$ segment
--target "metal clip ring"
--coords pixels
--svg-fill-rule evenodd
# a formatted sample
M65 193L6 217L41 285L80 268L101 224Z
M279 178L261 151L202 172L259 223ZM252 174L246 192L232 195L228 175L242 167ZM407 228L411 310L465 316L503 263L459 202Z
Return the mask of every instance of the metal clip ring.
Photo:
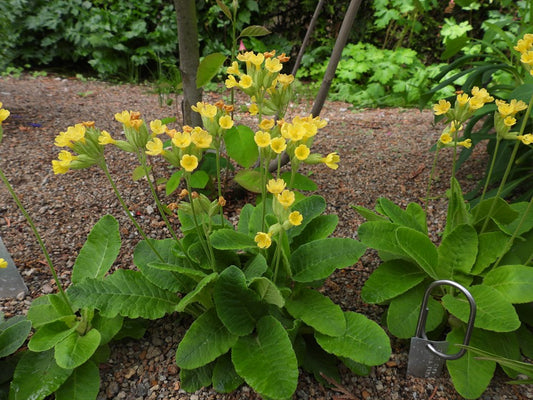
M470 306L470 313L466 333L464 338L463 345L468 345L473 330L476 313L476 303L472 296L468 291L468 290L461 285L453 281L447 280L438 280L429 285L425 293L421 307L421 309L417 326L415 336L420 338L427 339L425 331L425 327L428 311L427 303L432 289L441 285L450 285L460 290L465 296L469 302ZM440 357L447 360L454 360L458 359L464 355L466 349L462 348L458 353L450 355L441 352L436 349L429 343L426 345L431 352Z

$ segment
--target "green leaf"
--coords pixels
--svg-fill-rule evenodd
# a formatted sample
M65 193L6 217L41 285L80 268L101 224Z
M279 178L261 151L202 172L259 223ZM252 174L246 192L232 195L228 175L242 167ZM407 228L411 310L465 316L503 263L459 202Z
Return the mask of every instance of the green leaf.
M294 280L298 282L311 282L329 277L335 269L347 267L355 264L359 258L366 250L366 246L355 240L347 238L326 238L307 243L301 246L291 254L290 264Z
M478 251L476 261L470 272L474 275L479 275L508 250L509 243L508 236L500 231L496 231L492 232L487 232L478 235Z
M303 215L303 220L301 225L292 227L288 232L289 237L294 237L300 234L307 226L307 224L311 223L314 219L322 214L326 208L326 204L325 199L321 196L316 195L312 195L304 198L292 207L292 211L298 211Z
M246 265L243 271L245 275L247 280L250 280L254 278L262 276L268 269L268 265L266 260L264 256L260 254L258 254L250 260Z
M221 0L216 0L217 5L220 7L223 12L228 18L229 20L233 22L233 16L228 6Z
M205 365L213 361L218 357L226 353L237 341L237 336L231 334L218 317L214 308L211 308L195 320L186 333L179 345L176 352L176 363L180 368L189 369L195 369Z
M335 356L324 351L316 342L314 336L308 335L298 335L293 342L293 347L296 353L299 365L305 370L312 373L317 381L324 384L327 383L322 374L333 379L338 382L341 380L337 366L339 359Z
M212 233L210 237L211 243L214 248L221 250L234 250L257 249L257 245L253 238L246 234L238 232L232 229L219 229Z
M61 320L62 321L74 321L75 317L71 310L66 310L62 308L55 307L51 304L51 300L55 298L54 305L62 301L59 293L39 297L34 300L31 305L27 317L31 322L33 327L37 328L52 322Z
M356 206L352 205L351 207L355 210L364 218L368 221L379 221L388 222L388 218L362 206Z
M241 186L245 189L251 192L256 193L261 193L261 175L259 171L251 170L242 170L238 171L234 177L234 180Z
M390 332L395 336L403 339L407 339L414 336L420 312L422 300L426 289L425 285L422 284L397 297L392 300L387 311L387 326ZM442 322L445 316L445 311L440 303L430 296L427 305L429 309L425 328L426 332L430 332L436 329Z
M210 385L212 381L212 377L214 365L213 363L192 370L182 369L180 371L180 376L181 388L188 392L194 392L202 388Z
M266 28L262 26L256 25L250 25L252 26L245 27L241 32L239 36L239 38L244 37L255 37L268 35L272 32Z
M20 348L27 338L31 330L31 322L27 320L24 316L15 316L6 321L0 322L0 358L3 358L15 352L19 348Z
M179 170L173 173L166 183L165 187L166 195L169 196L179 187L184 170Z
M56 391L68 378L71 374L73 370L63 369L57 365L54 358L54 353L51 349L47 351L35 353L35 352L28 351L23 354L16 368L10 390L10 400L41 400Z
M118 222L112 215L105 215L95 224L90 233L75 262L72 273L72 283L77 283L86 278L102 279L109 270L116 259L119 253L121 245L121 241Z
M424 270L428 275L434 279L439 279L435 270L438 260L438 254L437 249L427 235L425 234L410 228L401 227L396 230L397 242L404 252L416 262L418 266Z
M216 283L213 297L218 316L231 333L241 336L250 334L254 328L256 323L263 311L259 296L256 292L247 287L245 275L241 270L234 266L230 266L221 273Z
M294 189L308 191L314 191L318 189L317 184L313 180L306 176L299 173L295 173L292 182L292 186L288 189ZM291 182L291 178L292 174L289 170L281 174L281 178L289 185Z
M506 232L505 227L513 223L520 214L512 208L505 200L499 197L493 197L478 204L471 212L479 217L473 222L477 225L483 224L487 217L503 231ZM491 212L489 217L489 211Z
M100 333L96 329L92 329L83 336L77 332L73 332L55 346L55 358L58 365L59 366L66 369L73 369L82 365L94 354L100 343L101 337Z
M237 227L237 231L240 233L248 235L256 232L251 232L249 229L249 222L255 208L252 204L248 203L247 202L241 210L241 212L239 216L239 221Z
M425 223L425 214L424 217L424 224L420 225L419 216L415 218L411 213L415 212L413 208L415 203L410 203L410 213L402 209L391 201L385 198L378 199L380 211L385 215L390 218L392 222L399 225L404 227L408 227L426 234L427 230Z
M361 314L353 312L345 312L346 325L346 329L343 335L335 337L328 336L318 332L315 333L315 337L319 345L328 352L340 357L345 357L357 362L367 365L377 365L385 363L389 358L391 354L391 348L389 339L386 333L378 324Z
M117 315L133 318L139 318L156 319L174 311L179 300L175 293L163 290L149 282L140 272L129 270L118 270L102 281L88 278L80 283L69 288L69 296L74 304L80 307L92 307L100 310L103 316L111 318Z
M73 332L76 328L76 326L70 327L61 321L57 321L45 325L39 328L32 337L28 343L28 347L31 351L40 352L53 348L55 345L63 340Z
M436 273L439 279L446 279L458 281L457 276L461 274L469 274L475 262L478 251L478 239L476 230L470 225L459 225L444 238L437 250L438 254L438 264Z
M248 127L244 125L239 125L233 127L225 132L224 139L228 155L240 165L245 168L250 168L258 160L259 154L258 148L254 139L254 132ZM241 185L246 188L247 187L238 182Z
M285 305L285 300L282 294L276 285L269 279L265 277L255 277L250 280L248 284L249 288L256 292L259 296L260 300L269 304L272 304L282 309Z
M421 283L427 275L416 266L409 262L397 259L387 261L383 263L372 273L363 286L361 293L361 297L365 302L373 304L381 303L396 297L402 294Z
M213 53L208 55L201 60L197 70L196 83L197 88L201 88L211 81L212 79L218 72L226 60L226 56L221 53Z
M210 179L209 175L205 171L201 170L196 170L198 171L193 172L190 177L190 186L194 188L203 189L205 188Z
M258 321L255 333L252 335L240 337L232 350L232 360L238 374L257 392L264 397L275 399L287 399L295 392L298 380L298 367L297 360L287 333L279 321L272 316L265 316Z
M137 166L133 171L132 175L132 179L133 181L137 181L145 177L146 177L146 172L145 168L141 165L139 166ZM148 168L148 172L150 172L151 171L151 167L149 166Z
M176 308L176 312L182 312L186 310L187 306L193 303L198 302L205 307L210 306L212 302L211 300L214 284L218 278L219 275L216 273L212 273L202 279L191 292L187 293L180 301Z
M509 265L498 267L488 272L483 280L483 284L494 288L500 292L510 303L524 303L533 302L533 268L529 266L519 265Z
M308 242L326 238L334 232L338 224L338 216L334 214L329 215L320 215L309 221L297 236L293 237L291 245L292 248L296 248Z
M106 344L112 340L122 328L124 320L123 316L117 316L113 318L108 318L104 317L100 314L96 314L92 320L91 323L92 328L98 330L101 336L100 345Z
M329 336L339 336L345 333L346 327L346 322L342 309L329 298L312 289L303 288L295 292L297 293L287 300L286 306L287 310L294 318L299 319L319 332Z
M449 201L447 213L446 226L444 231L443 236L444 237L450 232L455 229L456 226L463 224L470 224L471 220L471 216L468 212L462 193L462 190L458 182L455 178L451 178L451 187L449 193Z
M495 362L479 360L470 352L466 352L464 356L457 360L447 361L446 366L451 377L455 388L460 395L468 399L475 399L479 398L488 386L494 373L496 366ZM485 347L490 332L475 329L472 334L470 344L475 347ZM447 335L446 340L451 344L462 344L463 342L465 331L464 327L455 328ZM454 346L450 346L449 353L454 352Z
M55 392L56 400L94 400L98 395L100 387L100 378L99 369L95 363L91 362L87 362L74 370L72 374L62 386Z
M369 221L364 223L359 226L358 233L361 242L371 248L393 254L401 258L409 259L409 258L398 242L395 232L399 225L386 221L379 221Z
M476 303L477 311L474 327L497 332L509 332L518 329L520 325L520 321L512 304L496 289L490 286L482 285L476 285L468 288ZM468 321L469 313L469 301L463 296L457 297L447 294L442 298L442 302L448 311L465 323Z
M230 353L227 353L217 359L214 366L212 380L213 388L219 393L229 393L237 389L244 381L236 372L233 363L232 364Z

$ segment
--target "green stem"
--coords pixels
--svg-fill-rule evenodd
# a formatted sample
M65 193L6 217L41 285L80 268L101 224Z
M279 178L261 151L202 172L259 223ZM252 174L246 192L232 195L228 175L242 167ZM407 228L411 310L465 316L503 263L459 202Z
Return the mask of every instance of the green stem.
M478 204L479 204L483 201L487 191L490 182L494 167L496 158L501 140L502 139L498 137L496 140L496 144L493 153L491 162L484 186L480 199ZM480 207L477 207L475 215L473 220L476 222Z
M262 217L262 224L261 231L264 232L265 228L266 205L266 175L265 160L262 154L262 149L260 152L260 161L261 183L261 193L262 197L261 201Z
M148 238L148 237L144 231L135 219L121 195L109 171L105 162L99 163L99 164L99 165L111 185L113 190L115 194L126 214L137 230L146 242L155 255L163 262L165 261L163 258L155 248L152 243L152 240Z
M277 276L279 268L279 264L281 256L281 247L282 237L283 231L281 231L279 236L276 248L276 250L273 261L274 267L272 281L275 284L277 284Z
M44 255L49 268L60 294L65 302L70 308L72 310L74 310L67 296L62 287L50 256L42 239L31 217L22 204L16 193L1 169L0 170L0 178L4 184L7 188L10 194L28 223L37 240L40 247Z

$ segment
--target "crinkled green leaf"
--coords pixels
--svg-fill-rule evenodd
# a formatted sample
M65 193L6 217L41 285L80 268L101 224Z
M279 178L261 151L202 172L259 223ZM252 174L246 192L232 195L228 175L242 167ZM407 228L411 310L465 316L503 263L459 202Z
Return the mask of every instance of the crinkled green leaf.
M509 237L501 231L494 231L492 232L486 232L478 235L478 254L474 265L472 268L471 273L475 275L479 275L508 250L509 241Z
M426 278L426 274L422 270L412 263L402 260L396 259L387 261L381 264L370 276L365 283L361 292L361 296L364 301L373 304L380 303L394 298L402 294L421 283Z
M531 266L519 265L507 265L498 267L488 272L483 280L483 284L495 288L511 303L524 303L533 302L533 269Z
M347 238L326 238L306 243L294 251L291 255L290 264L294 280L298 282L310 282L327 278L338 268L344 268L355 264L359 258L366 250L366 246L355 240Z
M416 262L418 266L424 270L428 275L434 279L439 279L435 269L438 261L438 254L437 249L427 235L413 229L404 227L399 227L396 231L396 236L398 244L407 255Z
M448 235L444 237L440 245L437 250L438 254L438 264L436 270L438 279L446 279L454 281L458 281L457 277L463 274L469 274L475 262L478 251L478 238L477 233L473 226L464 224L456 226L454 230L450 231Z
M255 142L254 137L255 133L248 127L244 125L239 125L233 127L225 132L224 139L228 155L240 165L245 168L253 166L258 159L259 155L257 144ZM248 188L239 182L243 187Z
M75 369L71 375L63 385L55 392L56 400L94 400L98 395L100 387L100 375L98 366L90 361Z
M73 332L76 328L76 326L70 327L61 321L56 321L40 327L33 335L28 344L29 349L36 352L44 351L53 348L58 343L63 340Z
M218 279L218 273L212 273L202 279L191 292L187 293L180 301L176 308L176 311L181 312L185 311L188 306L193 303L198 302L204 305L204 307L211 305L211 298L214 286L214 282Z
M292 297L287 300L286 306L287 310L294 318L299 319L319 332L331 336L339 336L345 333L346 327L345 317L342 309L329 298L314 290L310 289L302 288L295 293Z
M246 382L251 387L262 396L273 399L285 399L290 398L296 389L299 376L297 360L287 333L279 321L272 316L268 315L260 319L253 334L240 337L232 350L232 360L236 371Z
M361 314L353 312L345 312L346 325L346 329L343 335L333 337L316 332L315 337L319 345L328 352L340 357L345 357L357 362L368 365L378 365L386 362L389 358L391 354L391 348L389 339L386 333L378 324Z
M133 318L139 318L156 319L174 311L179 301L178 296L174 293L161 289L150 282L138 271L126 270L118 270L102 281L89 278L69 288L69 294L74 304L81 308L86 307L93 307L99 310L103 316L111 318L117 315Z
M196 319L190 327L178 346L176 354L176 363L180 368L189 369L195 369L203 366L213 361L218 357L226 353L236 342L238 337L230 333L217 316L215 309L212 308Z
M31 322L23 316L16 316L4 321L0 322L0 358L5 357L15 352L26 340L31 329Z
M211 243L214 248L222 250L242 250L251 248L256 250L257 245L253 238L250 235L238 232L232 229L219 229L212 233L210 237Z
M229 393L237 389L244 381L236 372L233 363L232 364L230 353L227 353L217 359L214 366L212 380L213 388L219 393Z
M100 344L101 336L98 330L92 329L82 336L77 332L73 332L55 346L55 358L58 365L59 366L66 369L73 369L78 367L85 363L93 355Z

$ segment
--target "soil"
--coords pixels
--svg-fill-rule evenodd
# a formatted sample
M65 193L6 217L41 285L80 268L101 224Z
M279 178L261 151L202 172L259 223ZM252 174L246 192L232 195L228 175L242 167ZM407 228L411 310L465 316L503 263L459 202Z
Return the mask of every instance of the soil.
M113 214L120 222L123 247L115 267L132 268L132 251L139 237L114 196L103 174L94 168L54 176L50 160L57 158L58 148L53 145L55 136L69 126L82 121L96 121L96 125L116 136L121 132L113 114L125 110L141 111L146 121L176 115L180 121L179 100L171 106L163 105L147 85L121 85L53 76L35 77L24 75L18 78L8 77L0 78L0 101L12 114L4 123L4 137L1 149L0 165L31 215L49 250L64 287L68 287L73 263L92 226L105 214ZM364 221L351 206L356 205L372 208L379 197L386 197L404 207L411 201L423 203L434 155L430 149L439 137L442 127L434 124L431 111L410 109L352 109L351 105L339 102L326 102L320 116L329 122L314 143L313 151L325 154L337 150L341 159L339 169L334 171L320 164L307 169L318 186L317 193L325 197L328 204L327 212L339 215L339 225L333 236L357 238L357 228ZM219 394L208 388L189 395L180 388L179 370L173 361L176 347L191 321L178 315L171 315L151 323L143 339L123 340L112 345L110 360L101 366L101 399L253 399L258 398L246 385L231 394ZM359 377L343 369L341 381L331 386L322 385L306 373L302 373L294 399L460 399L446 372L442 377L427 379L406 377L408 341L391 338L393 351L389 363L373 368L369 376ZM25 313L34 298L57 290L38 246L28 226L4 187L0 187L0 233L29 289L28 296L0 300L0 310L8 316ZM156 238L169 237L149 198L144 180L132 180L134 161L129 155L110 148L106 153L112 174L131 211L150 236ZM362 285L379 263L375 254L369 250L355 266L334 272L322 290L344 309L361 313L380 323L384 309L380 306L365 304L359 296ZM437 241L445 221L446 203L445 192L448 187L451 167L451 152L442 152L437 165L428 211L432 239ZM482 399L533 399L532 387L507 385L505 374L498 372ZM464 191L472 190L484 171L487 160L483 147L479 146L457 175ZM289 116L309 114L313 101L301 97L290 107ZM245 199L228 195L228 215L233 218ZM158 177L168 176L169 171L162 163L154 162L154 174ZM221 93L205 94L206 101L215 101L224 97ZM169 203L175 198L164 198Z

